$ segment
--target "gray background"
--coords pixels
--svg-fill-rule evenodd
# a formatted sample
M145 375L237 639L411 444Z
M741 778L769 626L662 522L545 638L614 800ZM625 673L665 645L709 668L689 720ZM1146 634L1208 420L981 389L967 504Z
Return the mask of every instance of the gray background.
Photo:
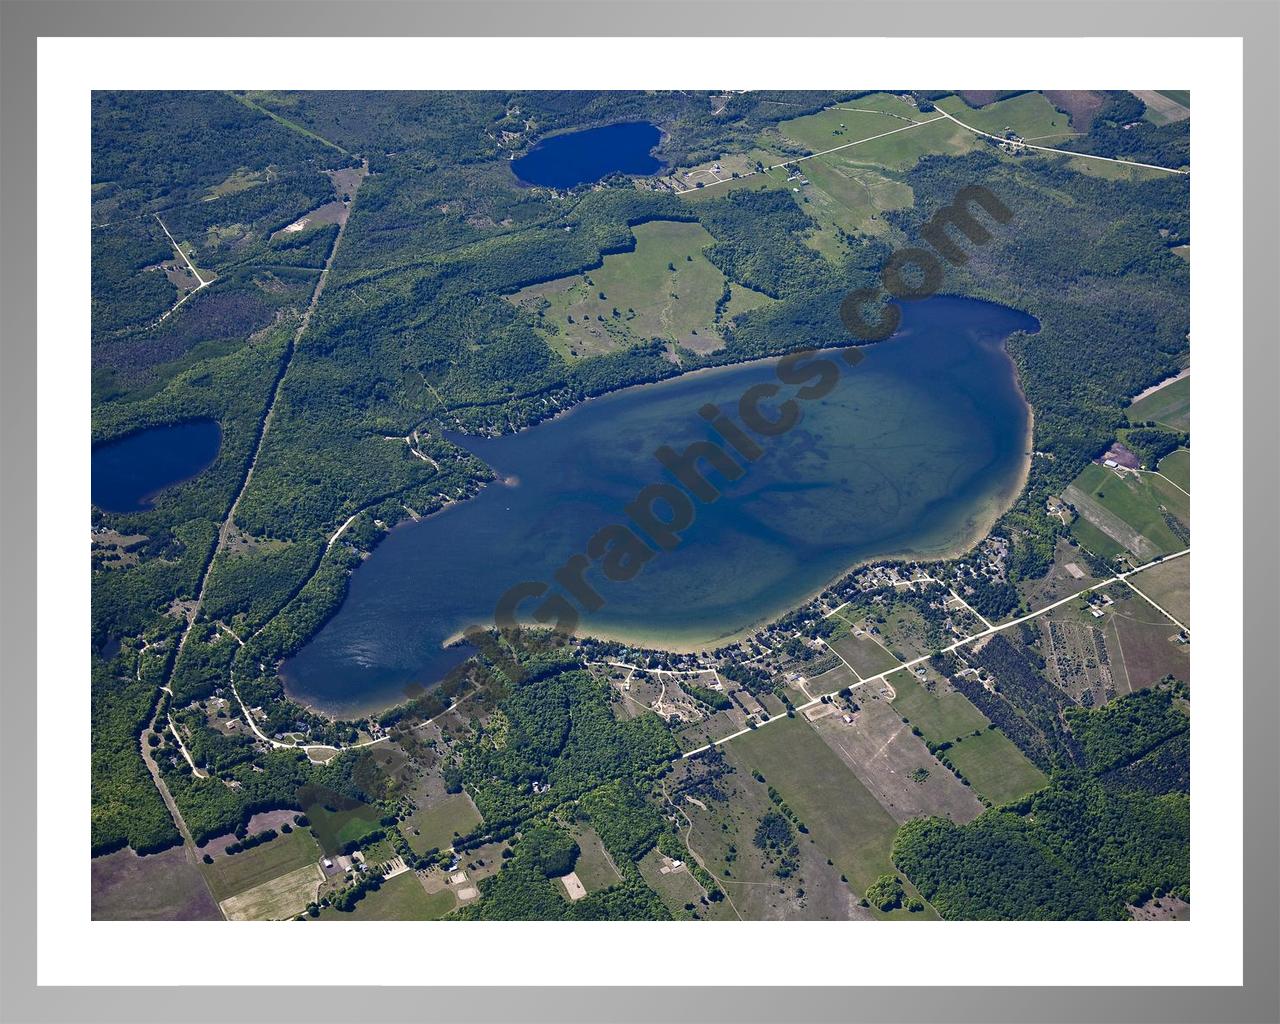
M1276 625L1280 621L1277 511L1280 507L1277 332L1277 181L1280 10L1274 2L1080 1L1003 3L814 3L706 2L412 3L405 0L159 3L141 1L55 2L0 0L0 290L4 312L0 325L0 585L0 711L0 776L4 829L0 844L0 1015L4 1020L139 1021L304 1020L793 1021L860 1020L947 1021L1279 1021L1278 807ZM923 32L931 36L1229 36L1245 38L1245 463L1245 735L1244 988L749 988L622 989L315 988L296 978L301 988L36 988L34 856L35 648L35 103L37 36L88 36L809 35L906 37ZM230 930L225 951L203 950L211 971L224 978L235 939ZM374 958L351 956L352 983L378 980ZM423 948L423 975L439 976L444 950ZM954 953L971 959L977 976L994 967L971 949ZM781 949L761 949L761 961L777 962ZM148 939L138 932L140 956Z

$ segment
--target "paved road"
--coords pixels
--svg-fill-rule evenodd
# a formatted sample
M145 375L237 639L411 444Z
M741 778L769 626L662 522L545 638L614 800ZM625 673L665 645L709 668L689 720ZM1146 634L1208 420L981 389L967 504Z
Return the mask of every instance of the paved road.
M1131 166L1157 170L1168 173L1188 175L1189 171L1116 158L1112 158L1062 149L1031 145L1025 141L1017 144L1022 148ZM1010 141L965 124L938 106L937 111L958 125L975 134L1000 142Z
M1180 628L1188 633L1190 632L1190 628L1179 620L1166 609L1160 605L1126 578L1125 582L1132 590L1158 611Z
M777 163L766 167L765 171L781 168L852 147L925 125L941 119L939 116L925 121L914 122L905 126L835 147ZM683 195L697 190L697 186L687 189L677 190L674 194ZM736 180L731 178L724 178L702 186L705 188L723 181ZM739 176L739 179L751 176L761 172L755 171L751 171Z
M1155 566L1189 555L1191 548L1160 558L1077 591L1040 609L998 625L991 626L942 648L944 652L951 652L985 637L1027 622L1074 600L1087 593L1107 587L1119 582L1125 582L1136 592L1183 629L1190 633L1189 629L1127 581L1133 576ZM750 728L744 728L719 740L683 754L681 758L687 758L754 731ZM907 661L887 672L862 682L870 682L928 661L932 655L923 655ZM824 696L834 696L838 690L816 697L805 703L796 707L796 711L802 711L821 702ZM756 729L764 727L786 716L776 716L756 725Z
M318 279L309 303L289 343L282 369L278 377L260 428L256 445L242 484L232 503L220 528L214 549L202 573L195 603L190 611L186 628L182 632L174 662L175 667L202 606L212 568L218 554L225 545L233 527L235 513L249 486L258 460L266 441L283 384L299 341L307 329L315 309L321 297L333 263L338 253L355 199L354 195L346 217L342 220L332 248Z

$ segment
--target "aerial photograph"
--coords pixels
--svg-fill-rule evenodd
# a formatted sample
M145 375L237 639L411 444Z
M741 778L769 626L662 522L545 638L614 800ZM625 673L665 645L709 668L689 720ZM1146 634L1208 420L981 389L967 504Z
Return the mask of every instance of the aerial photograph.
M91 851L92 919L107 921L1190 921L1190 90L724 91L95 91L91 102Z

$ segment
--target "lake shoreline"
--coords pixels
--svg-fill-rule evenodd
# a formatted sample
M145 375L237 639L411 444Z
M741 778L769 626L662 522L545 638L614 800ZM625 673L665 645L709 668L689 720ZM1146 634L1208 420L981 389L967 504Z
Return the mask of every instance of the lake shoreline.
M942 546L937 553L910 551L880 554L860 559L845 568L799 601L790 603L778 612L759 617L749 625L713 638L696 642L672 642L664 636L655 636L635 631L579 628L572 633L575 639L621 643L638 648L675 654L697 654L740 643L769 625L806 606L833 585L865 566L891 561L911 561L925 563L949 562L964 556L986 540L994 526L1024 491L1029 480L1034 432L1034 408L1027 402L1027 426L1024 438L1024 456L1017 483L1009 492L989 498L974 518L976 526L966 533L963 540L954 540ZM460 630L445 640L446 648L463 641L463 636ZM1021 394L1015 365L1013 372Z
M865 565L886 561L909 560L923 563L952 561L972 550L988 536L993 526L1025 490L1031 466L1035 420L1034 411L1025 395L1016 363L1009 350L1009 341L1017 331L998 336L990 334L985 343L1009 375L1001 386L1010 390L1010 410L1017 407L1021 439L1015 434L1005 434L1003 464L993 462L983 474L993 487L984 494L980 486L974 489L969 507L959 504L950 520L944 518L932 527L932 537L900 533L895 546L877 552L868 542L866 554L853 550L848 553L859 557L841 564L829 559L821 568L831 574L796 597L794 590L777 606L764 605L763 609L732 630L717 634L714 621L701 620L701 629L685 631L671 615L658 616L658 623L616 627L584 621L574 633L579 638L621 643L640 648L682 654L711 650L737 643L809 603L836 582ZM365 693L347 691L309 695L299 692L282 670L281 677L288 698L326 717L347 719L371 714L403 704L406 697L398 687ZM542 425L567 418L570 414L595 409L597 421L607 420L611 413L599 411L598 399L618 399L623 393L638 391L656 384L691 383L694 378L719 377L754 365L775 363L780 356L775 354L734 362L699 367L656 381L635 384L583 400L541 421ZM491 482L511 486L508 476L520 469L506 460L507 452L490 448L526 430L496 437L449 432L450 440L488 462L496 475L480 489L489 491ZM432 676L442 677L448 669L445 650L461 641L461 629L440 640L436 655L426 654L419 670L419 680ZM393 637L398 634L380 629L375 633L359 633L360 641L373 636ZM859 345L841 345L815 351L833 353ZM434 519L449 509L444 507L423 520ZM456 652L459 660L471 653L470 648ZM343 657L340 648L328 651L329 656ZM885 545L895 544L892 535L885 534ZM820 531L811 536L821 538L832 536ZM1001 307L1017 314L1028 315L1011 307ZM367 605L370 593L367 589L362 601ZM975 300L985 305L998 305L981 300ZM768 589L759 592L767 599ZM446 535L458 532L455 526ZM349 592L343 603L352 600ZM437 668L428 667L435 660Z

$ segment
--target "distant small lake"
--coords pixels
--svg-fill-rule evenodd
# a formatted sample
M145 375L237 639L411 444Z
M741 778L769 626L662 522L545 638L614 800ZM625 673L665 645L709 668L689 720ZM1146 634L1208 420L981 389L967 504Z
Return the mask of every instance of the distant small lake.
M648 175L661 171L664 165L650 152L659 144L661 133L657 127L647 122L626 122L551 136L537 143L526 155L511 162L512 170L520 181L526 184L557 188L568 188L599 180L613 173Z
M828 397L804 403L802 424L762 445L766 451L741 480L725 484L722 500L702 506L678 549L654 559L629 583L609 583L594 566L589 576L607 603L582 619L585 633L680 649L710 647L795 607L860 560L891 556L939 558L974 544L1019 491L1028 465L1030 414L1003 343L1010 333L1039 329L1032 316L1001 306L951 296L904 304L902 326L893 339L865 348L865 358ZM472 651L441 646L468 623L492 623L495 599L509 586L523 580L545 580L603 524L626 520L622 510L642 486L668 478L653 454L656 446L715 439L697 412L708 401L732 410L747 388L776 380L772 357L637 386L584 402L569 413L517 434L494 438L455 438L509 481L485 486L477 496L393 531L351 576L347 599L333 618L281 669L289 695L338 715L357 715L401 701L407 684L431 684Z
M108 512L136 512L151 508L158 492L196 476L212 464L220 449L221 431L217 421L205 419L149 429L94 448L91 457L91 497L94 505Z

